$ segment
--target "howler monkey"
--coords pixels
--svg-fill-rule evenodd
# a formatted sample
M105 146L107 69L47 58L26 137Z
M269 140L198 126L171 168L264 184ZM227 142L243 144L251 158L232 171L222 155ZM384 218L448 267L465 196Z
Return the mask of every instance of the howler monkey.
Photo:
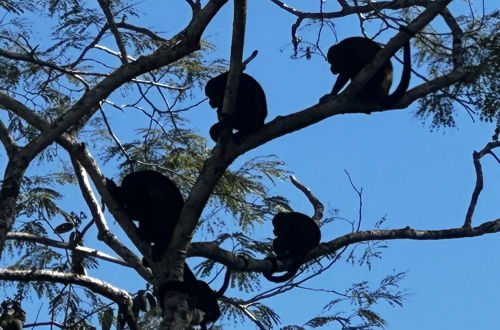
M145 170L128 174L123 180L121 186L117 186L112 180L107 179L107 187L111 195L123 209L130 219L138 222L138 226L137 233L142 240L153 244L152 249L152 257L154 261L158 260L162 252L167 248L180 215L184 202L183 198L178 188L169 178L158 172L150 170Z
M353 79L367 64L371 62L377 53L383 48L372 40L364 37L351 37L343 40L329 49L327 56L328 61L331 65L331 72L338 75L337 79L333 87L331 94L323 97L320 101L324 101L325 97L338 94L348 81ZM391 87L393 78L393 67L389 59L370 79L358 93L357 97L364 101L377 101L382 107L388 107L397 103L402 97L406 91L409 85L411 70L410 45L409 40L404 46L403 69L400 83L394 92L389 95L389 91Z
M171 290L183 292L187 293L190 298L189 302L191 308L197 309L204 313L203 318L196 323L200 324L202 330L207 330L207 323L212 323L217 321L221 314L218 304L218 299L222 297L229 285L231 273L231 269L227 268L223 283L220 289L217 291L212 290L209 285L205 282L197 279L187 264L185 262L184 269L183 282L174 281L170 281L160 285L158 292L161 306L163 311L163 297L166 291Z
M277 283L286 281L290 279L295 275L308 253L319 244L321 237L321 233L319 227L313 219L306 215L298 212L281 213L274 215L273 221L274 233L276 237L273 241L273 247L276 257L267 257L273 262L275 270L277 266L276 260L282 261L286 259L291 259L291 265L287 268L287 273L281 276L273 276L274 271L271 273L262 273L267 280Z
M254 132L262 127L267 114L267 106L265 93L260 84L252 77L245 73L241 73L240 76L234 109L231 115L223 114L222 110L225 90L228 77L228 71L220 75L209 80L205 88L205 94L209 99L209 103L212 108L217 108L217 114L219 122L215 124L211 127L209 132L212 139L216 142L222 130L228 127L239 132L234 138L238 138L242 135L248 134Z

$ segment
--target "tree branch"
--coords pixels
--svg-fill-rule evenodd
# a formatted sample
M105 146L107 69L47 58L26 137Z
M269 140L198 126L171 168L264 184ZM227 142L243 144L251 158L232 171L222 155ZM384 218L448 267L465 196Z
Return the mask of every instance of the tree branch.
M473 162L475 167L476 177L476 182L474 190L472 194L470 203L468 208L463 227L466 228L471 228L472 224L472 217L474 213L477 203L480 194L483 188L483 177L482 168L480 160L484 155L491 153L493 149L500 146L500 142L489 142L480 152L473 151Z
M96 249L93 249L79 245L73 247L70 243L58 241L44 237L39 236L28 233L20 232L9 232L7 235L7 240L12 240L23 241L41 244L47 246L69 250L73 250L84 255L89 257L93 257L127 267L131 267L130 264L121 259L112 256L102 252Z
M162 46L156 51L150 55L140 57L134 62L122 66L108 76L86 93L66 112L51 124L50 129L46 131L41 135L34 139L22 150L23 156L26 160L32 159L42 150L57 139L59 135L71 128L75 131L79 130L97 110L100 102L109 96L112 92L125 83L138 76L174 62L180 59L199 48L201 35L208 24L214 16L228 0L211 0L206 5L184 30L179 33L171 39L169 44Z
M295 176L291 175L290 179L293 185L303 192L304 194L308 199L312 205L314 209L314 214L311 218L317 222L321 220L323 218L324 206L319 200L312 192L310 189L297 180Z
M65 132L56 141L67 150L70 155L79 161L90 175L94 184L109 207L111 212L119 224L133 242L144 255L150 249L141 241L136 232L135 226L117 204L116 204L107 190L105 183L105 179L93 157L83 145L79 143ZM0 106L16 114L41 131L42 133L51 126L48 122L23 104L5 94L0 93ZM131 264L137 266L138 260L134 253L124 246L116 236L111 233L103 221L102 225L99 220L104 218L100 215L95 217L98 226L101 226L100 238L119 255ZM92 203L97 203L94 196ZM3 246L3 241L0 240L0 246ZM144 276L144 271L140 273Z
M104 215L88 181L86 172L78 160L73 156L70 157L74 168L82 195L88 206L99 230L98 238L112 235L105 221ZM113 245L115 249L119 249L120 251L119 255L126 255L133 268L144 278L149 281L151 281L152 277L151 271L142 266L141 260L129 249L119 241L113 241ZM142 249L147 249L146 245L142 243Z
M124 313L127 323L131 329L137 329L136 321L131 309L132 305L132 297L125 291L115 287L107 283L88 276L78 275L45 270L10 270L0 268L0 279L2 280L26 282L41 281L55 283L79 285L99 294L111 300L120 306L122 312Z
M475 237L500 232L500 219L486 222L476 227L470 228L457 228L438 230L419 230L406 227L401 229L379 230L370 230L353 232L321 244L310 252L305 262L327 255L334 254L339 250L352 244L366 241L403 239L420 240L431 240L456 239L470 237ZM233 253L223 249L216 242L210 243L205 243L192 242L188 251L188 257L204 257L225 265L235 271L262 272L270 272L273 268L273 264L266 260L259 260L246 256L247 263L244 262ZM278 261L278 271L285 271L285 265Z
M18 147L15 141L12 136L11 136L9 131L2 121L0 121L0 141L3 145L9 158L12 158L17 151Z
M119 32L117 27L114 21L113 15L109 7L111 1L107 0L97 0L100 6L105 15L109 28L112 33L114 37L121 54L121 57L120 57L122 64L126 65L128 62L126 49L121 38L120 32Z
M246 0L234 0L234 11L232 36L231 51L230 64L228 76L226 84L223 102L222 113L230 115L233 112L238 90L240 76L243 68L242 64L246 19ZM226 129L225 137L228 139L230 135L230 129Z

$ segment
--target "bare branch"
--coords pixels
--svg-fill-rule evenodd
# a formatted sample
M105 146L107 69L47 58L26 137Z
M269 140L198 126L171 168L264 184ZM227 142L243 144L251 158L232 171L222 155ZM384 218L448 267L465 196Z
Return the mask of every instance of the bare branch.
M90 248L81 246L72 247L70 243L58 241L44 237L42 237L28 233L20 232L9 232L7 235L7 240L13 240L30 242L37 243L47 246L69 250L73 250L78 252L86 256L93 257L127 267L132 267L128 263L121 259L112 256L95 249Z
M357 226L356 231L359 231L361 226L362 218L363 204L363 200L362 195L363 189L358 189L354 184L351 177L349 172L346 170L344 170L347 175L351 186L354 190L357 193L359 202L358 213L358 222ZM353 232L354 230L354 225L353 227Z
M289 6L278 0L269 0L289 13L304 19L327 19L338 18L353 14L358 14L367 13L375 11L379 11L385 9L390 9L394 10L411 7L412 6L428 6L432 1L428 0L401 0L389 1L371 2L367 5L359 6L341 6L344 8L340 11L334 12L309 12L301 11Z
M114 21L113 14L112 14L109 6L111 1L107 0L98 0L98 2L105 15L108 25L115 39L121 54L120 59L124 65L128 63L126 49L121 38L120 32L119 32L117 27Z
M321 20L339 18L354 14L359 15L366 13L379 12L386 9L396 10L415 6L419 6L423 7L428 5L433 1L427 0L405 0L385 1L375 2L369 1L367 5L359 6L349 6L345 0L339 1L342 7L342 10L334 12L325 12L321 10L320 12L309 12L301 11L292 7L291 7L279 0L269 0L279 7L289 13L297 17L296 21L291 28L292 42L294 46L294 49L297 49L299 40L296 33L301 24L305 19L314 20Z
M480 152L473 151L473 162L475 167L476 177L476 182L474 190L472 194L470 203L468 208L463 227L466 228L471 228L472 224L472 217L474 213L477 203L480 194L483 188L483 177L482 168L480 160L484 155L488 154L492 154L492 150L495 148L500 147L500 142L489 142Z
M161 37L156 34L150 30L145 28L136 26L125 22L120 22L115 24L117 27L126 29L141 33L147 36L156 41L161 42L168 42L168 40Z
M231 54L229 71L226 83L223 101L222 113L230 115L233 112L238 90L240 76L243 68L242 61L244 42L246 19L246 0L235 0L234 3L233 28L232 35ZM229 138L231 131L229 127L223 131L222 138L224 142Z
M321 220L323 218L324 206L319 200L312 192L310 189L297 180L295 176L291 175L290 179L293 185L303 192L304 194L308 199L312 205L314 209L314 214L311 218L317 222Z
M108 133L111 137L123 155L127 160L133 171L134 169L134 163L121 143L118 138L114 133L106 115L101 106L100 108L100 112L108 132Z

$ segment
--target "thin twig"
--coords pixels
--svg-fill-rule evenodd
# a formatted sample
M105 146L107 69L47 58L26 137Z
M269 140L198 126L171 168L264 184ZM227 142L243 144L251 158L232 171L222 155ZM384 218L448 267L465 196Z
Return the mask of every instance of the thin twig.
M106 115L101 106L100 105L99 109L106 127L107 127L108 132L114 141L117 146L120 150L126 159L130 166L132 171L134 171L134 163L121 143L114 133L111 126L110 125Z

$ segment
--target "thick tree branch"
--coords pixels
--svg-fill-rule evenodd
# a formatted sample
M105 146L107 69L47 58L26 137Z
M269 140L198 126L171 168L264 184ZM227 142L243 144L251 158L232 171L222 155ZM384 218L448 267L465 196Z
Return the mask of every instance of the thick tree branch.
M55 283L79 285L99 294L111 300L119 305L126 318L127 323L131 329L137 329L136 321L131 309L132 305L132 297L125 291L115 287L107 283L88 276L79 275L43 270L9 270L0 268L0 279L2 280L26 282L41 281Z
M16 211L16 203L18 198L22 180L25 172L29 164L26 160L19 158L19 152L16 152L9 160L5 169L3 180L0 191L0 251L3 251L4 246L7 233L12 228L13 222L13 216Z
M233 24L230 63L229 71L225 89L222 113L230 115L233 111L237 95L239 83L239 78L243 69L242 64L242 58L243 54L246 19L246 0L234 0L234 7ZM227 140L230 135L230 129L226 129L224 134Z
M3 145L9 158L12 158L17 151L18 147L15 141L12 136L11 136L9 131L2 121L0 121L0 141Z
M354 232L347 234L327 242L322 243L316 248L310 252L306 260L309 261L327 255L336 253L340 249L359 242L401 239L422 240L432 240L455 239L470 237L475 237L500 232L500 219L486 222L476 227L470 228L463 227L439 230L419 230L406 227L401 229L381 230L370 230ZM188 257L201 257L208 258L217 262L223 264L236 271L263 272L270 272L273 268L272 263L266 260L260 260L252 258L246 256L247 263L244 262L233 253L223 249L216 243L202 243L192 242L188 252ZM286 266L282 263L278 261L278 271L284 271Z

